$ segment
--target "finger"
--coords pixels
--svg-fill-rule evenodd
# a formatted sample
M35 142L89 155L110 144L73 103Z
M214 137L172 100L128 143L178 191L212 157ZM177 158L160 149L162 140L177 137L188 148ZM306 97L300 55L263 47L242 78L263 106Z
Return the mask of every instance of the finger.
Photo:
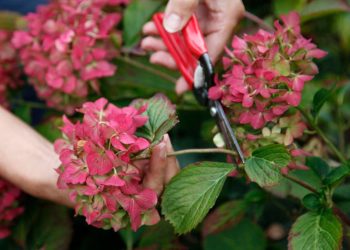
M167 150L166 145L163 141L153 148L153 150L152 155L150 159L150 163L149 168L145 176L143 181L144 187L149 188L153 190L159 195L160 195L163 189L164 185L165 174L167 166Z
M142 30L143 34L148 35L159 35L159 33L156 27L154 22L152 21L145 23Z
M151 36L149 36L145 38L141 41L141 48L147 51L166 51L167 49L162 39L153 37Z
M169 1L166 8L165 13L163 24L164 27L168 32L173 33L181 30L188 21L189 19L196 9L198 5L199 0L169 0Z
M158 64L174 70L177 69L176 63L172 56L171 57L170 53L163 51L158 51L151 55L150 60L151 63Z
M173 157L168 157L168 162L165 175L165 180L164 178L165 183L163 184L167 184L180 170L180 168L177 160L175 156L171 156ZM169 137L167 133L166 135L165 133L163 141L166 143L166 147L167 151L168 154L174 151Z
M214 63L217 61L226 45L228 40L232 37L232 33L234 28L242 17L244 13L244 6L241 0L231 0L215 1L207 0L205 1L210 13L217 13L216 17L211 14L210 21L206 22L206 28L205 26L206 34L206 41L208 48L208 52L211 58Z
M175 90L178 95L182 94L190 89L188 84L186 80L182 77L177 80Z

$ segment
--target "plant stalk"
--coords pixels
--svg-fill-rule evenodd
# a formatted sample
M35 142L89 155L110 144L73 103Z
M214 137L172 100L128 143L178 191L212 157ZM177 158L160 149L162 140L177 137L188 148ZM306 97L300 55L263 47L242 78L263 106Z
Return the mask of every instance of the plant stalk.
M264 21L264 20L253 14L251 12L245 11L244 13L244 17L252 21L253 22L254 22L264 29L270 32L274 32L274 28L272 27Z
M175 151L167 154L167 157L177 156L181 155L190 154L201 154L220 153L235 156L237 155L236 152L231 150L218 148L204 148L202 149L188 149ZM149 159L150 157L150 155L140 155L142 156L133 158L133 160L140 160Z
M298 179L291 176L285 175L283 175L285 178L297 184L314 193L317 193L317 190L308 184Z
M328 146L341 162L342 163L346 163L347 161L345 157L343 155L331 141L324 133L320 128L314 121L310 115L305 111L303 107L298 108L298 109L302 114L309 124L317 133Z

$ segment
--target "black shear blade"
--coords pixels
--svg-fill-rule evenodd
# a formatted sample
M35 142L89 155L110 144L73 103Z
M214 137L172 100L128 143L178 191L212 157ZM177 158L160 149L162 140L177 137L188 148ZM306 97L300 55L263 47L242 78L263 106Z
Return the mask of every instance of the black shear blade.
M236 151L242 163L245 163L245 159L242 151L237 140L231 127L227 117L220 102L218 101L214 101L214 105L212 106L216 109L217 124L221 133L223 137L227 148L231 149Z

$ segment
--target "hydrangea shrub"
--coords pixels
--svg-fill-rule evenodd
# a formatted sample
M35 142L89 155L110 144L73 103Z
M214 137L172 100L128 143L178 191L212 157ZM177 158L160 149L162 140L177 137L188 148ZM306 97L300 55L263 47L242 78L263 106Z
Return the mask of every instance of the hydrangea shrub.
M149 101L138 101L134 104L141 107L128 106L120 108L110 103L104 98L99 99L94 102L86 102L78 111L83 114L83 120L73 123L65 117L62 129L64 138L56 141L55 146L56 152L59 153L62 166L56 170L59 174L58 187L69 190L71 199L75 204L76 213L85 216L88 224L107 229L112 228L116 231L129 225L135 231L142 225L152 225L158 222L160 218L156 207L158 200L156 192L151 189L144 188L142 183L145 172L133 159L151 150L154 143L176 123L176 117L172 108L163 97L155 97ZM151 136L147 139L138 135L142 128ZM164 127L168 127L159 134L152 132ZM161 107L165 112L157 113Z
M29 13L25 18L27 22L27 29L15 32L12 39L13 46L18 49L25 73L29 79L29 83L33 85L39 97L45 100L48 106L63 110L70 113L85 100L90 91L99 92L99 78L115 75L116 66L110 61L119 54L113 41L121 42L121 32L115 28L122 19L121 6L127 4L128 0L99 0L95 1L89 0L55 0L46 5L39 6L35 13Z

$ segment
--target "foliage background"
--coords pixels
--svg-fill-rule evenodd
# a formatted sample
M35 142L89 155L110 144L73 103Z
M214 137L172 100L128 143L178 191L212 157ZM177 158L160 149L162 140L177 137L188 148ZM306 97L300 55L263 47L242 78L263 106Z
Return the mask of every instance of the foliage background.
M172 228L164 221L153 227L145 227L134 233L127 230L116 233L93 228L86 225L82 217L73 218L73 212L62 207L28 197L23 198L27 212L19 219L11 239L0 240L0 249L122 249L134 247L138 249L254 249L285 249L287 244L287 233L293 221L305 210L298 199L307 193L303 188L281 185L273 190L274 195L253 184L248 184L242 179L229 178L215 206L221 208L211 215L193 232L179 237L175 235ZM329 88L334 84L340 87L337 94L323 109L319 118L323 128L339 146L342 151L349 155L350 101L349 95L350 77L350 0L278 0L270 1L244 0L246 9L270 23L281 14L296 10L302 15L302 30L305 37L310 37L320 48L329 52L327 57L318 62L320 73L305 89L302 104L309 108L315 92L321 87ZM119 68L115 76L104 80L102 84L102 94L112 102L119 105L128 104L133 98L150 97L155 93L164 92L177 106L180 123L170 134L175 149L213 147L211 128L215 125L206 110L198 106L191 93L179 97L174 94L174 81L179 74L150 64L145 56L137 56L138 51L135 47L141 39L141 27L155 11L160 10L165 6L166 1L150 0L134 0L124 13L123 25L124 55L115 61ZM14 113L22 119L36 128L39 132L52 141L60 135L57 127L60 123L60 113L46 108L44 104L36 98L34 91L28 86L19 92L14 92L12 104ZM350 214L350 184L346 184L335 191L335 202L345 213ZM225 161L223 156L186 155L178 157L182 166L201 160L210 160ZM245 17L236 29L236 33L251 33L257 30L257 25ZM315 185L320 185L319 177L313 170L295 173L298 177L313 180ZM0 5L11 9L11 3L0 0ZM345 238L344 249L350 249L350 240ZM223 219L219 232L214 227ZM334 122L335 118L339 120L338 124Z

